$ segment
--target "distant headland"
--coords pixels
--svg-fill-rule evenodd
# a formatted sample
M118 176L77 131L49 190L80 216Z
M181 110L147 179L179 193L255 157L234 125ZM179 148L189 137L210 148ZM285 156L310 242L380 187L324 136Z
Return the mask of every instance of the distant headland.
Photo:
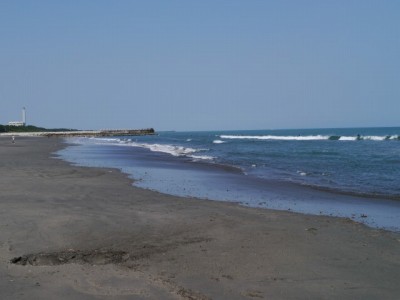
M15 135L18 136L46 136L67 137L71 136L86 137L94 137L98 136L102 137L107 136L127 136L150 135L156 134L153 128L141 129L100 130L87 130L69 129L63 128L49 129L35 126L31 125L27 125L26 118L26 109L24 106L22 109L22 121L12 121L7 124L9 125L0 125L0 135L11 136Z
M64 137L93 137L116 136L127 136L150 135L154 135L156 131L152 128L142 129L127 129L93 130L87 130L67 129L63 128L49 129L41 127L37 127L32 125L22 126L0 125L0 135L4 135L8 136L12 135L25 136L31 136Z

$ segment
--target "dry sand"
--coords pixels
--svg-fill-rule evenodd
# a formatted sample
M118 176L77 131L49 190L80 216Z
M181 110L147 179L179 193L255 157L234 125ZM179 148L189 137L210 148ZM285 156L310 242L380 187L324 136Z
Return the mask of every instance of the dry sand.
M53 152L64 146L61 139L19 137L14 145L9 137L0 137L0 299L400 299L400 234L371 229L346 219L303 215L287 212L247 208L232 204L170 196L133 187L130 179L116 170L76 167L51 157Z

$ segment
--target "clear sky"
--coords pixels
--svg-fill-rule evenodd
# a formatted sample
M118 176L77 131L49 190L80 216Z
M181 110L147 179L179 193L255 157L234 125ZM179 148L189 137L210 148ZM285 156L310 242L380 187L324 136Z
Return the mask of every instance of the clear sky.
M157 130L198 130L394 126L400 126L400 1L376 0L312 0L141 0L108 0L30 1L0 0L0 123L21 120L21 107L26 106L28 124L47 127L61 127L87 129L153 127Z

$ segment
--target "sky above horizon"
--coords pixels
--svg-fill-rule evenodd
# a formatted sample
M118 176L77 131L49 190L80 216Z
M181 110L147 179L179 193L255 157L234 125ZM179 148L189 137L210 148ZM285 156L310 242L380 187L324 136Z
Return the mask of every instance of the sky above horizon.
M19 1L1 0L0 8L0 124L20 120L22 106L27 108L27 124L52 128L102 129L115 128L143 128L152 127L158 130L212 130L347 127L400 126L400 1L376 0L339 0L335 1L299 0L266 1L258 0L208 0L88 1Z

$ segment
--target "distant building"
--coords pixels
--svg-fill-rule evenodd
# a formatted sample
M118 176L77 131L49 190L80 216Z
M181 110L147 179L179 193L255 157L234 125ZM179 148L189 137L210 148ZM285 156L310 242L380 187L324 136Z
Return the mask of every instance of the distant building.
M12 121L7 124L10 126L14 126L21 127L26 125L26 111L25 107L23 107L22 112L22 121Z
M25 126L25 123L20 121L12 121L7 124L10 126L15 126L20 127Z

